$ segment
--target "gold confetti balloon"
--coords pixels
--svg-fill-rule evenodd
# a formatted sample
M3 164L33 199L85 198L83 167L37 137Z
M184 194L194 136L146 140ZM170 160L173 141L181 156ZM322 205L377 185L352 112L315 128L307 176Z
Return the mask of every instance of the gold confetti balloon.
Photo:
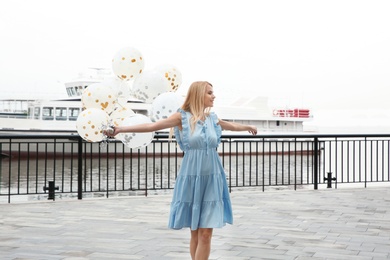
M128 103L117 107L110 115L110 118L114 126L119 126L125 119L134 115L135 114L133 110L131 108L131 104Z
M136 49L131 47L127 47L118 51L114 56L112 60L112 68L115 75L122 80L126 81L135 79L139 74L141 74L145 66L143 57L141 53Z
M181 73L175 66L171 65L162 65L155 68L164 76L166 85L169 90L170 91L174 92L178 90L182 83L182 75Z
M123 81L116 77L106 77L102 83L113 87L113 91L116 95L117 100L116 98L115 106L112 112L113 113L119 107L126 105L128 101L131 96L130 93L131 85L129 81Z
M84 90L81 98L83 107L86 108L97 108L102 110L110 114L114 109L117 101L117 91L109 84L103 82L101 83L95 83L90 85Z
M76 128L79 135L85 140L89 142L98 142L103 141L104 137L102 129L102 126L107 126L110 119L108 114L104 111L98 108L88 108L81 112L78 117L76 123Z

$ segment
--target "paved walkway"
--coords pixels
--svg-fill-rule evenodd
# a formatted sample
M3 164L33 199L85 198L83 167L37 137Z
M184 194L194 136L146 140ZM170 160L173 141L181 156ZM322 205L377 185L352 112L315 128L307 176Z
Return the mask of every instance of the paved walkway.
M369 188L309 190L290 191L286 190L261 192L254 190L234 191L231 195L235 220L235 224L214 231L212 246L211 259L235 260L258 259L390 259L390 187L370 187ZM188 251L189 233L188 229L179 231L167 230L167 225L170 195L160 195L147 197L128 197L100 199L42 201L25 203L0 204L0 260L16 259L42 259L46 260L55 259L77 260L88 259L150 259L154 260L175 259L190 259Z

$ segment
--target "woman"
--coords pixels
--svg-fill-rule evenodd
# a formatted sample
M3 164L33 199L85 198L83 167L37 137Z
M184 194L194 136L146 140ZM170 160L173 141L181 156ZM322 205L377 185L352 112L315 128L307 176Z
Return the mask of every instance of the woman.
M224 121L218 118L210 109L213 105L215 97L212 85L205 81L199 81L191 84L183 105L177 112L168 118L156 122L131 126L119 126L114 128L113 136L123 132L150 132L173 127L176 139L180 147L185 152L175 186L171 206L170 217L168 226L172 229L180 229L187 226L191 229L190 253L193 260L199 260L208 259L210 253L213 228L222 228L226 223L233 224L232 210L225 173L220 159L216 149L219 145L222 130L241 131L248 131L253 135L257 134L257 127Z

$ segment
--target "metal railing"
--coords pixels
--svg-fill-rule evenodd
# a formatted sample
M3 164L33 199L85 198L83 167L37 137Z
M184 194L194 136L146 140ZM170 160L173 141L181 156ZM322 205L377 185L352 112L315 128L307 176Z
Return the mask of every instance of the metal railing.
M0 136L0 201L35 199L53 199L61 197L74 197L80 199L84 197L99 196L146 195L173 189L183 154L174 140L169 140L166 134L157 134L151 144L144 148L135 150L128 148L118 141L110 141L104 147L98 143L89 143L84 141L77 135L66 134L45 136L41 135L4 135ZM361 183L366 187L368 183L379 182L389 182L390 178L389 152L390 148L390 135L315 135L311 134L261 135L256 136L242 135L224 135L218 149L226 174L230 190L252 187L263 190L269 187L298 189L308 187L318 189L320 185L331 187L346 183Z

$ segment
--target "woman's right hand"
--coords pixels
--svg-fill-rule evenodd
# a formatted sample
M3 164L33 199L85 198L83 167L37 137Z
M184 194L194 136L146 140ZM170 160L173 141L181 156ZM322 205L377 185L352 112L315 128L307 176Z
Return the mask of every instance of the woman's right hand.
M103 129L103 134L109 137L113 137L117 135L119 132L119 128L114 126L108 128L104 130Z

